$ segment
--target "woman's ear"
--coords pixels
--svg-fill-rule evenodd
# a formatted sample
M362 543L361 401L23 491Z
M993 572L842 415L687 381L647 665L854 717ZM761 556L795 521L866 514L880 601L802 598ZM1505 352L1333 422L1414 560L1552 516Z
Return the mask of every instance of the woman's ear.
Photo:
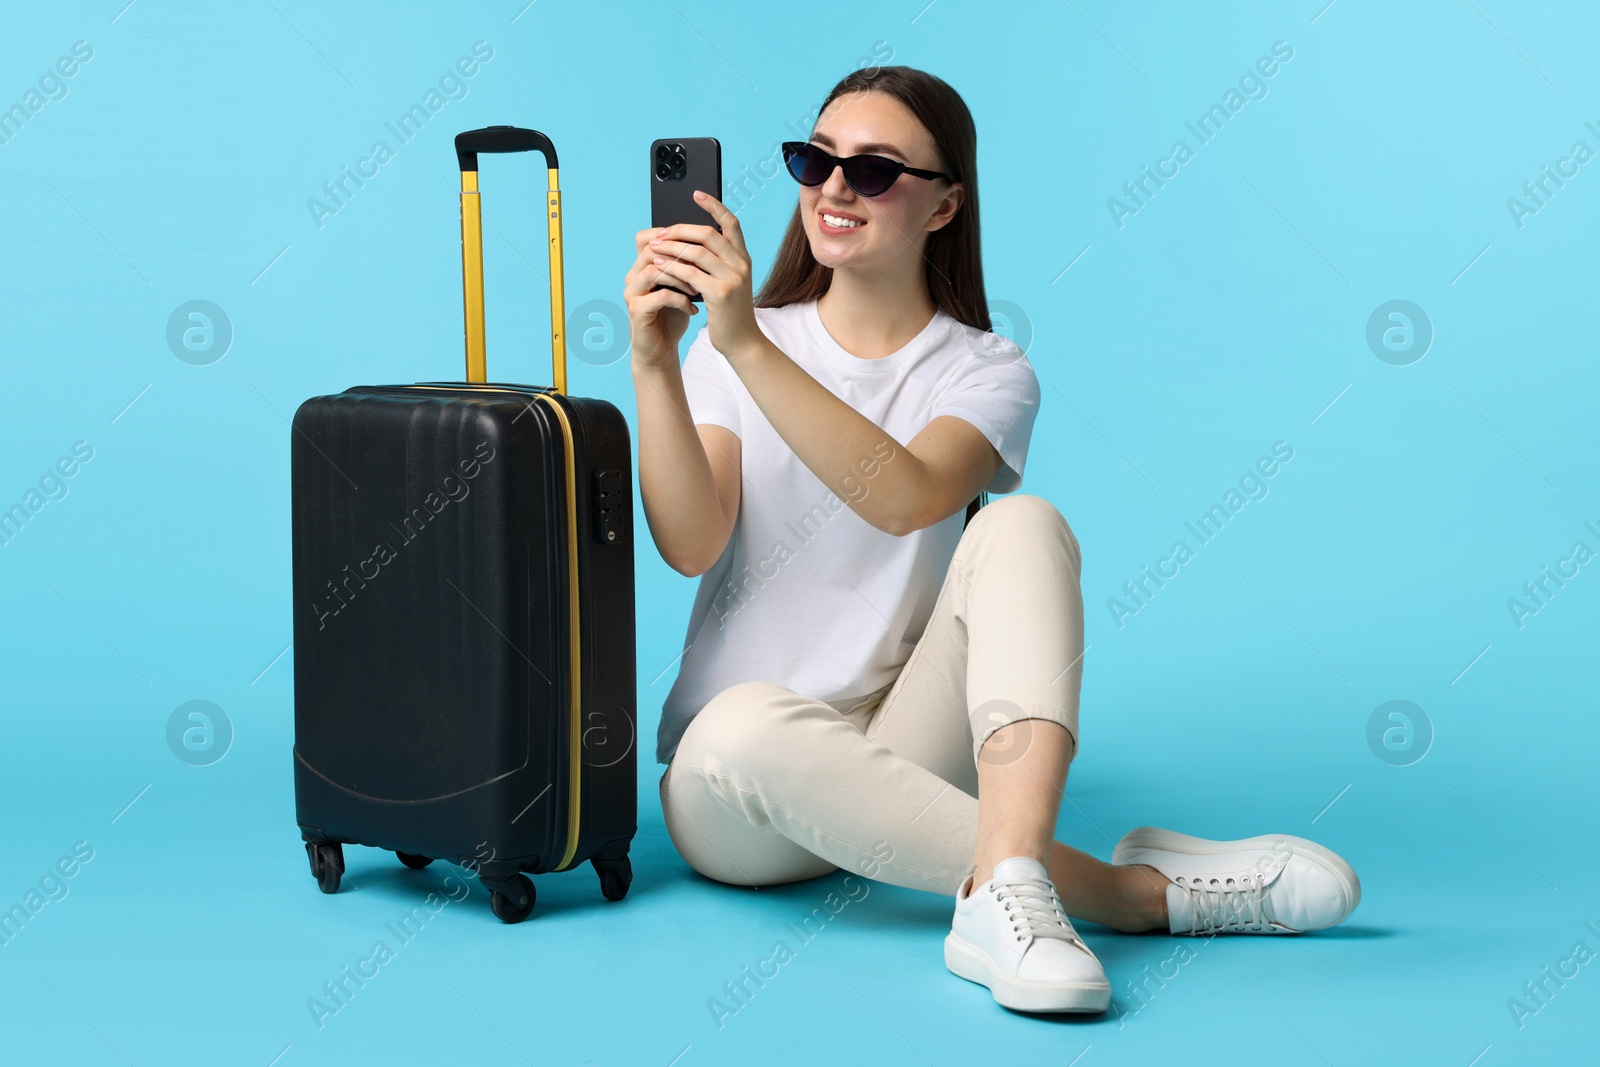
M923 229L930 232L941 229L954 218L964 200L964 185L957 181L949 187Z

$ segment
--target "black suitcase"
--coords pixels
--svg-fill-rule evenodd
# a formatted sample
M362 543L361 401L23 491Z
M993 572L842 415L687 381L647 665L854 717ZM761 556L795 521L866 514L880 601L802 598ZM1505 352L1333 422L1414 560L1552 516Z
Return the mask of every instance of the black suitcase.
M610 901L624 897L632 877L627 853L636 830L637 739L631 438L623 414L607 401L566 396L560 207L555 150L544 134L511 127L492 127L456 137L460 165L468 381L358 387L307 400L295 413L291 432L296 811L314 875L324 893L337 892L344 869L342 843L392 849L409 868L442 859L477 873L502 921L521 922L534 907L534 886L526 874L569 870L588 859ZM485 384L481 223L477 187L477 153L539 151L546 158L554 386Z

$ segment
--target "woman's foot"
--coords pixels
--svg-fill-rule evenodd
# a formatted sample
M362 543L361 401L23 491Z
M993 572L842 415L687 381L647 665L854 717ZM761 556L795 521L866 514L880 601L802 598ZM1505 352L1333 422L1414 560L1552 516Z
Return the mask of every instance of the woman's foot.
M996 1001L1009 1009L1038 1012L1104 1012L1110 1004L1110 987L1100 963L1074 930L1045 867L1032 857L1016 856L996 864L993 878L974 888L970 875L958 890L952 929L945 942L945 961L952 973L990 988Z
M1360 898L1360 884L1351 866L1332 851L1306 839L1285 835L1267 835L1231 841L1215 841L1151 827L1139 827L1126 834L1114 849L1113 866L1146 865L1166 877L1168 925L1173 934L1258 933L1297 933L1339 925L1352 913Z

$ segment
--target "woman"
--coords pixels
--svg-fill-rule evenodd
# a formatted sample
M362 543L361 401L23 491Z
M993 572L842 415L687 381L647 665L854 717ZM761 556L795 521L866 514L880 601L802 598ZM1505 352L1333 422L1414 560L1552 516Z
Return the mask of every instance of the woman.
M1052 839L1068 767L1077 749L1083 632L1079 544L1062 515L1043 497L1015 493L965 513L980 492L1018 488L1040 393L1032 367L1017 347L992 333L981 270L974 124L962 99L942 80L906 66L853 72L828 94L808 144L786 144L785 159L800 185L798 206L759 298L738 219L712 196L698 198L722 228L681 224L636 234L638 255L625 280L638 404L639 472L647 521L662 557L683 575L701 576L678 677L664 705L657 745L664 819L676 847L695 870L724 883L765 886L815 877L842 867L886 882L956 896L944 957L953 973L987 986L1001 1005L1028 1011L1105 1011L1111 986L1068 914L1124 931L1297 933L1343 922L1360 898L1354 871L1314 842L1282 835L1216 842L1143 826L1122 838L1109 865ZM699 293L709 316L679 369L678 346L696 307L683 292Z

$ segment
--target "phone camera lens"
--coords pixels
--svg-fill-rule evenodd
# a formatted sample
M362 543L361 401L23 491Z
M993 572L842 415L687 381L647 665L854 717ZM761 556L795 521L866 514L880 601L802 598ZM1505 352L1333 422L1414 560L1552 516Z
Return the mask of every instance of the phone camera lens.
M654 175L658 181L680 181L685 179L687 174L687 158L685 145L677 142L662 142L654 146Z

